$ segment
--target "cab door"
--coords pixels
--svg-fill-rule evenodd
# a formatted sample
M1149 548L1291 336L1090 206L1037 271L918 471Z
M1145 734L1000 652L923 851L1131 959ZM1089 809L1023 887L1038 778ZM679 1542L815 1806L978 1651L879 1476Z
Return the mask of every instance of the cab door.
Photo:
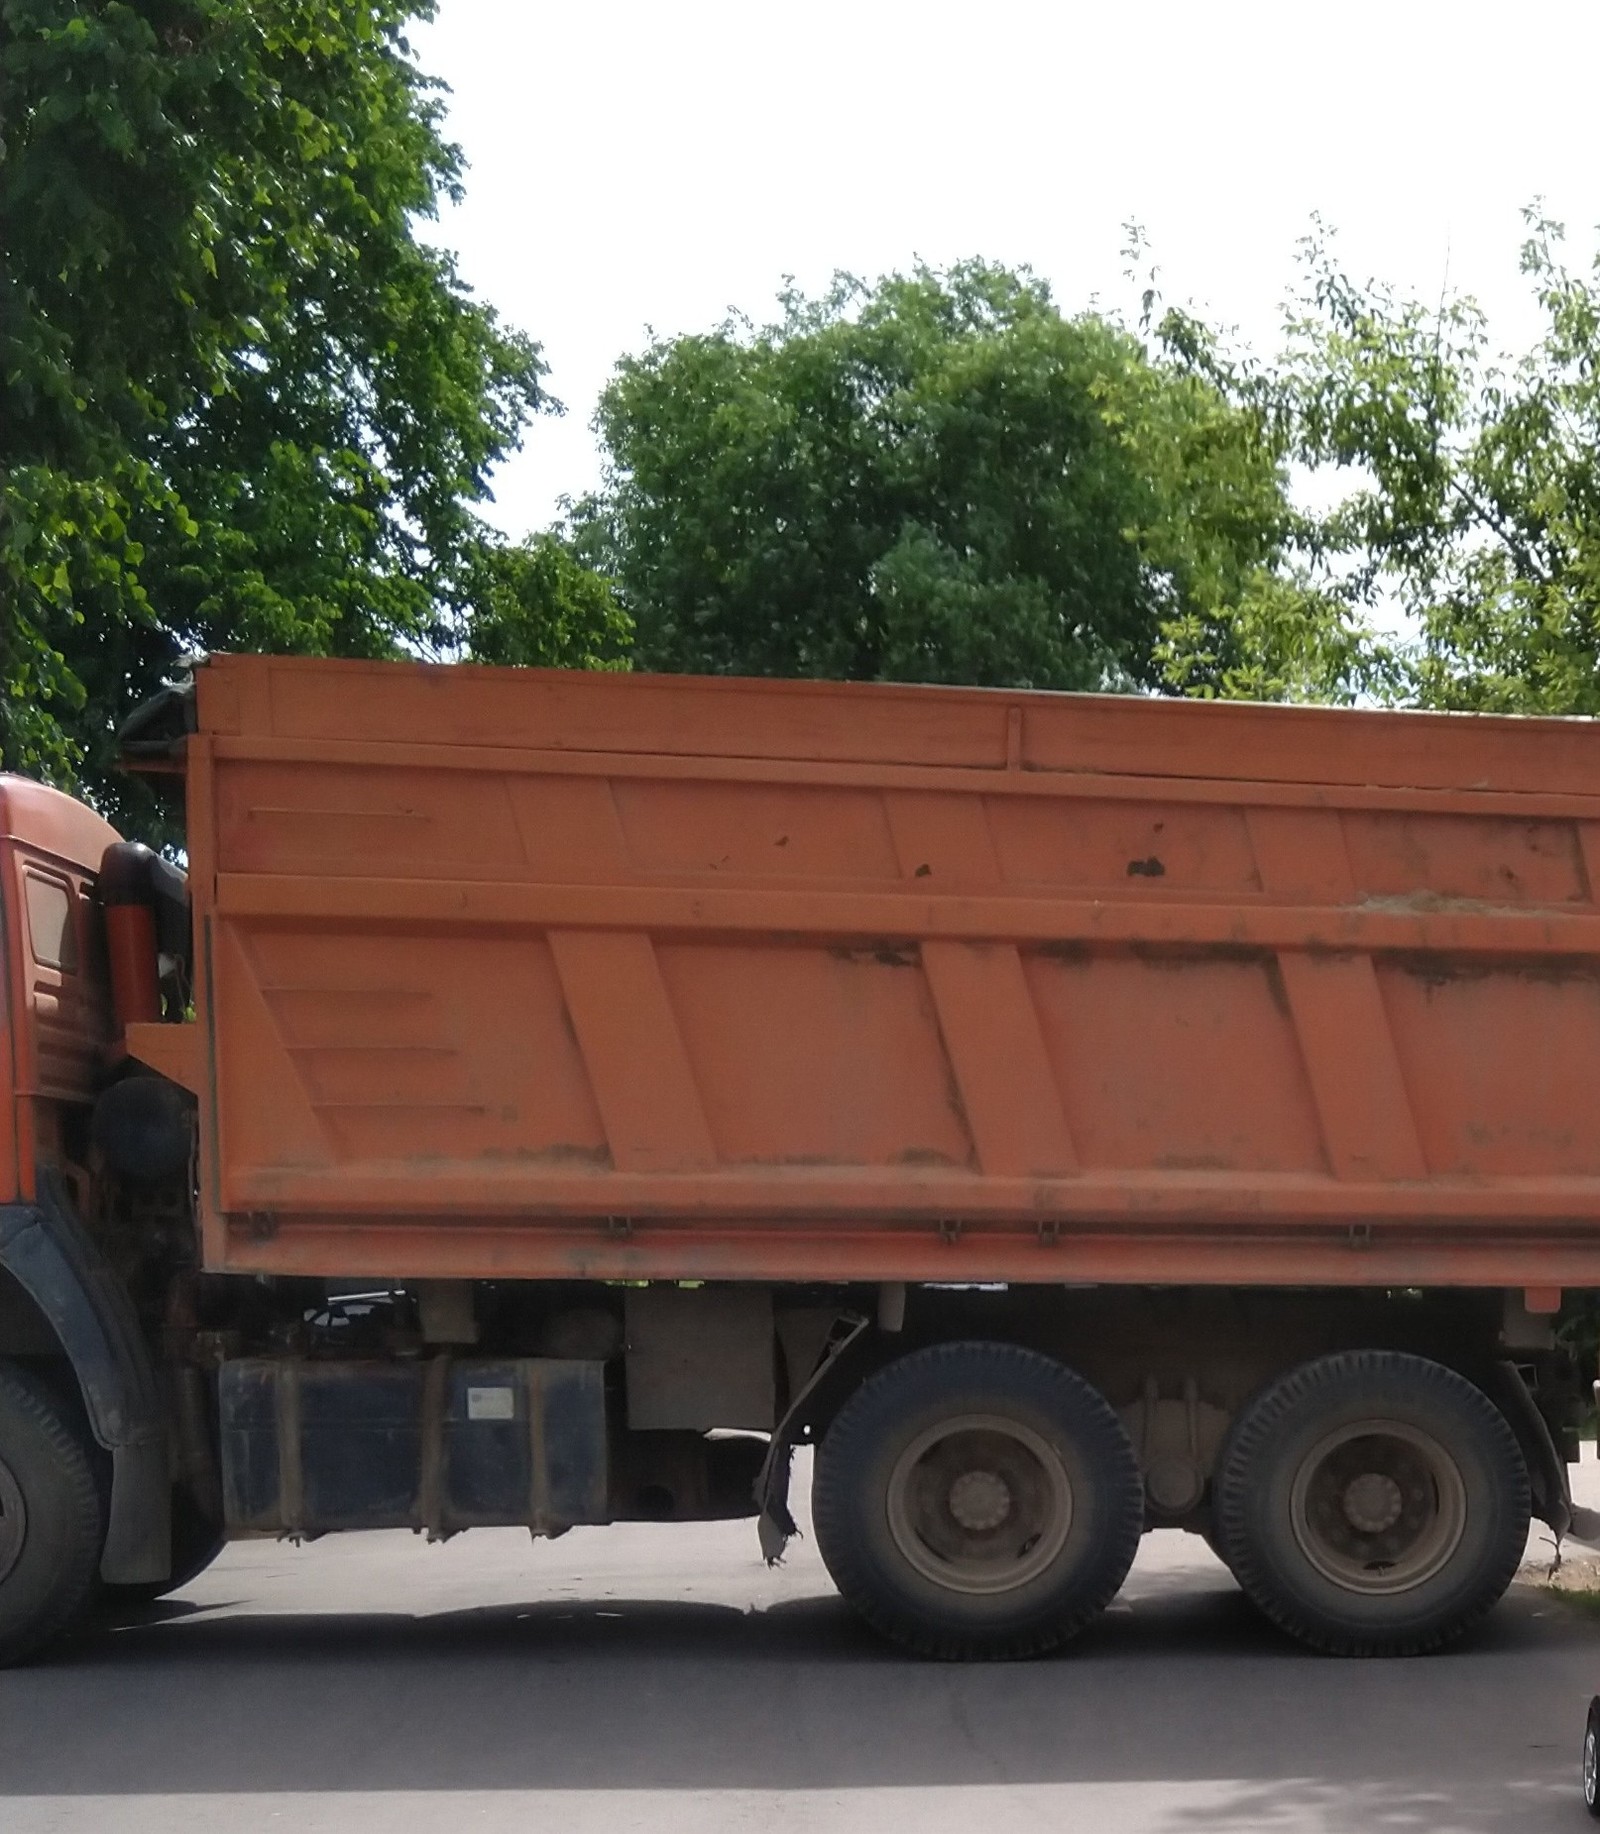
M51 857L14 844L6 874L13 1022L8 1029L14 1088L8 1111L15 1116L15 1138L11 1158L16 1189L24 1198L35 1195L38 1162L59 1163L69 1149L62 1130L69 1111L86 1107L93 1097L100 1050L107 1036L104 987L96 951L87 873Z
M14 867L10 845L0 844L0 959L5 965L0 977L0 1203L14 1202L22 1196L18 1159L17 1089L16 1048L12 1018L17 1008L16 989L23 983L17 949L20 927L13 908Z

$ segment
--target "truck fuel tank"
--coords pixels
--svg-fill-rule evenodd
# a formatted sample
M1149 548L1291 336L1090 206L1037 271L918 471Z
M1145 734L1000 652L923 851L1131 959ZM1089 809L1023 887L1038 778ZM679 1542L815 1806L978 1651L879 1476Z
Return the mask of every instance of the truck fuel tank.
M219 1375L221 1454L226 1522L230 1533L296 1535L355 1528L410 1527L440 1537L474 1525L524 1525L543 1535L611 1520L605 1374L603 1362L535 1358L494 1361L439 1357L402 1362L246 1358L225 1362Z
M754 1485L767 1447L764 1436L684 1430L627 1431L603 1361L549 1358L468 1359L445 1355L402 1361L262 1357L227 1360L219 1376L220 1447L226 1528L231 1536L307 1536L358 1528L412 1528L437 1539L475 1526L526 1526L537 1536L618 1520L701 1520L755 1515Z

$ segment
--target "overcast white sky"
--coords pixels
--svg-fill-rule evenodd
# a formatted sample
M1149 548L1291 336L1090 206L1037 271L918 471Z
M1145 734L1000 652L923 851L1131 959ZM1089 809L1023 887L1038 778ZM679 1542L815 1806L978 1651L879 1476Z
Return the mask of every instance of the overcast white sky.
M1589 260L1600 206L1600 0L1528 0L1491 6L1467 0L1297 0L1128 5L811 0L807 2L440 0L438 21L414 34L422 65L452 86L450 130L468 156L467 201L439 229L479 294L542 343L567 417L538 421L497 479L493 518L515 536L544 525L599 473L590 415L613 361L648 335L709 328L735 306L763 319L786 272L817 288L839 267L870 277L920 257L939 265L970 254L1035 268L1067 309L1130 297L1122 278L1123 222L1136 217L1151 235L1168 297L1192 300L1270 346L1298 240L1314 210L1338 226L1348 265L1434 298L1445 276L1480 299L1506 342L1524 338L1533 323L1516 267L1521 205L1539 194L1568 225L1572 258Z

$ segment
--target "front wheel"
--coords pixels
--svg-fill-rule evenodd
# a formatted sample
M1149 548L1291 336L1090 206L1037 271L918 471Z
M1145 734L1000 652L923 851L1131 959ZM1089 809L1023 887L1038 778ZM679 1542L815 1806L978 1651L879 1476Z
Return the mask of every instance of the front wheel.
M1317 1358L1270 1385L1237 1417L1219 1457L1213 1490L1213 1517L1224 1556L1247 1595L1281 1627L1307 1644L1336 1654L1413 1654L1433 1650L1462 1633L1496 1602L1510 1583L1525 1545L1530 1515L1529 1484L1520 1448L1504 1417L1484 1392L1456 1372L1428 1359L1388 1351L1357 1351Z
M71 1628L88 1606L95 1584L103 1534L99 1491L85 1446L47 1387L13 1364L0 1362L0 1667L22 1661Z
M1046 1652L1075 1634L1108 1604L1127 1576L1143 1526L1143 1489L1131 1444L1112 1409L1086 1381L1049 1357L1005 1343L966 1342L932 1346L895 1361L865 1382L835 1418L819 1449L812 1503L819 1550L843 1596L878 1632L919 1654L943 1658L1018 1657Z

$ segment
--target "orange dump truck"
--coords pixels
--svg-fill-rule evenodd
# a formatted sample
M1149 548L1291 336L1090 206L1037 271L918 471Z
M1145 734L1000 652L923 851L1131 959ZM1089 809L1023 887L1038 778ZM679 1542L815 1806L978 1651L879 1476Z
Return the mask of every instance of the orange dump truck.
M843 1595L882 1633L937 1656L1029 1654L1062 1643L1116 1594L1145 1527L1201 1532L1272 1619L1316 1647L1364 1653L1432 1648L1472 1623L1508 1585L1533 1515L1567 1533L1580 1383L1550 1329L1563 1289L1600 1286L1600 735L1590 723L1348 712L1118 698L216 657L128 722L124 756L183 803L186 877L58 793L11 779L0 796L8 1029L0 1130L0 1653L25 1655L71 1623L99 1586L148 1596L184 1582L230 1537L520 1524L540 1535L619 1520L755 1516L769 1556L785 1542L791 1451L815 1443L815 1535Z

